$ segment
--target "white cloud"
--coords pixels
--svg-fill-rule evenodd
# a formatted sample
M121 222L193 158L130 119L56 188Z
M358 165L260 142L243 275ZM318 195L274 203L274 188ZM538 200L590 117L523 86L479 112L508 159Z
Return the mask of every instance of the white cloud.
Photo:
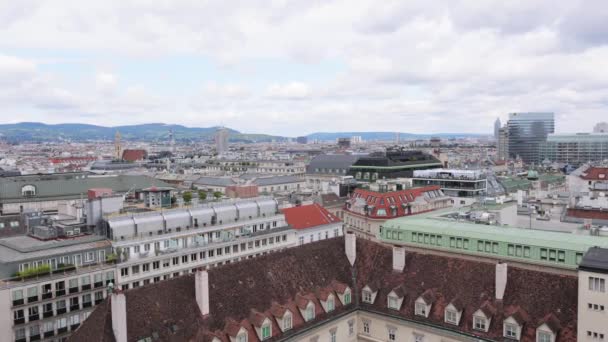
M308 85L304 83L300 82L290 82L283 84L273 84L268 87L266 93L267 97L282 99L302 99L306 98L310 96L310 90Z

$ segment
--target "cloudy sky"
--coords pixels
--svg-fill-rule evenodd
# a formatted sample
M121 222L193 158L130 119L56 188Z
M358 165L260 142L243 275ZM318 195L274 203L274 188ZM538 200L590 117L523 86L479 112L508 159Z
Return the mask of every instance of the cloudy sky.
M317 131L396 130L407 132L491 132L494 120L514 111L555 111L557 132L590 131L596 122L608 119L608 4L604 1L536 1L532 0L486 1L440 1L278 0L218 1L134 0L74 1L0 0L0 122L39 121L50 123L77 122L110 125L162 122L204 127L222 124L242 131L296 136Z

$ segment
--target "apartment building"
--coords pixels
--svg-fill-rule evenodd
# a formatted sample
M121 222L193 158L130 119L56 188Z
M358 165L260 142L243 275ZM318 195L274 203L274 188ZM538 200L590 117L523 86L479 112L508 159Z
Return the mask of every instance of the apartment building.
M275 200L271 198L258 198L253 200L244 200L218 203L186 209L177 209L119 216L108 219L108 232L117 261L117 286L124 290L134 288L189 273L198 268L216 266L261 255L285 248L295 246L297 239L295 231L289 227Z
M110 242L99 236L86 236L62 240L43 241L29 236L22 236L0 239L0 317L0 340L21 342L32 341L62 341L86 319L95 306L105 298L107 285L115 282L115 265L106 263L106 256L112 251Z
M299 246L304 244L336 237L343 235L343 222L337 216L318 204L305 205L282 209L282 211L289 226L296 230L296 235Z

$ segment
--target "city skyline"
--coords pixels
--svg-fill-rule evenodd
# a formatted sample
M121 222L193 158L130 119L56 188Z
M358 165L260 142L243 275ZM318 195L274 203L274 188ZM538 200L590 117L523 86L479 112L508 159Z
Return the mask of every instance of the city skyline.
M589 131L604 117L607 75L601 63L608 55L604 6L600 2L536 3L464 3L440 5L423 2L391 3L381 7L370 1L345 2L335 1L320 4L279 2L263 7L254 2L238 6L225 2L205 6L185 3L155 4L98 2L85 8L69 3L6 2L2 8L4 24L0 29L0 85L3 122L38 121L49 123L79 122L109 126L161 122L204 128L221 124L244 132L294 136L317 131L397 131L417 133L456 132L492 134L492 124L498 116L505 123L509 112L547 111L556 113L556 133Z

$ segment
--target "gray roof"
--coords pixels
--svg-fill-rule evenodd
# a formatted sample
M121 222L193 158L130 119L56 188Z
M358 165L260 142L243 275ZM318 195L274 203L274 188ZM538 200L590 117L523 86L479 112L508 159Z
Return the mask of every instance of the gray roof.
M274 176L270 177L258 178L254 181L255 184L259 186L264 186L282 184L305 182L305 180L299 177L291 175L286 175L284 176Z
M59 173L61 174L34 175L0 178L0 203L6 203L28 201L36 201L60 199L74 199L78 198L82 195L86 196L88 190L92 188L110 188L115 192L126 192L131 189L140 189L155 186L160 187L171 186L166 183L148 176L136 175L96 175L85 173ZM36 196L26 198L22 196L21 188L26 185L34 185L36 188Z
M337 154L333 155L329 154L325 154L321 155L317 155L312 159L307 167L306 173L312 174L313 173L326 173L320 171L318 172L314 170L318 169L347 169L357 161L361 156L359 155L349 155Z
M43 241L27 236L17 236L0 240L0 262L4 263L21 261L51 257L57 255L63 255L75 252L91 250L109 247L111 244L105 237L96 235L90 235L72 239Z
M237 184L232 178L228 177L200 177L198 180L194 181L194 184L201 185L217 186L224 187Z
M591 247L584 256L579 266L580 269L595 272L604 273L608 274L608 249L604 248L596 247Z

